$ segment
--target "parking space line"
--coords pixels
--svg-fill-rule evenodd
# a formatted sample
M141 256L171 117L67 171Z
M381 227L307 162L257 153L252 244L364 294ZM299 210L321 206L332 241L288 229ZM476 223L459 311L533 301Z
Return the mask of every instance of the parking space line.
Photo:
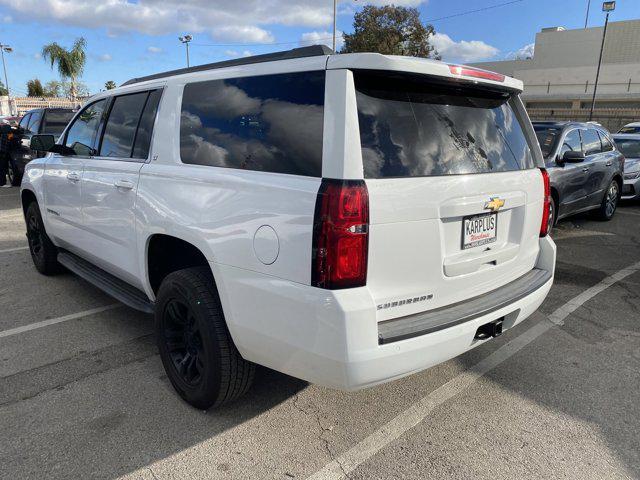
M346 477L360 465L373 456L383 448L420 423L438 406L472 386L476 381L519 351L555 325L562 325L567 316L593 297L630 275L640 270L640 261L607 277L597 284L573 298L553 312L548 318L549 322L542 321L507 343L466 371L460 374L427 395L332 461L307 479L310 480L338 480Z
M640 216L640 212L635 212L619 209L618 210L617 208L616 213L630 215L636 216Z
M46 320L15 328L3 331L0 331L0 338L7 337L34 330L48 326L76 319L110 310L122 306L122 304L116 303L117 304L112 304L64 316Z
M23 246L21 247L17 247L5 249L0 249L0 253L5 253L17 251L26 250L30 247L27 246Z

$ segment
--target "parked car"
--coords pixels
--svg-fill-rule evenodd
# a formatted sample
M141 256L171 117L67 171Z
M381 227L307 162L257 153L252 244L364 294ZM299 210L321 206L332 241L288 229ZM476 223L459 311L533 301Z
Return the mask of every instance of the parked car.
M11 126L17 126L21 118L20 116L1 116L0 119L0 123L3 124L8 124Z
M621 128L618 132L620 134L624 134L626 133L631 134L636 133L640 133L640 122L634 122L626 125Z
M39 154L30 147L31 137L36 134L48 134L52 135L57 139L73 116L76 110L65 108L41 108L26 112L19 122L18 126L12 136L12 140L9 144L9 153L8 176L12 185L19 186L24 172L25 165Z
M549 228L553 227L558 220L568 216L587 211L594 211L600 220L609 220L614 216L620 197L623 180L624 157L613 144L609 132L602 127L591 123L569 122L532 122L544 157L550 181L552 199L550 205L549 220Z
M423 59L366 54L331 55L325 47L308 47L138 78L93 97L71 122L55 146L51 136L35 135L31 141L53 153L28 164L21 191L31 254L38 271L53 275L61 264L133 308L154 313L159 352L170 382L186 401L203 409L234 399L249 388L256 363L319 384L342 389L363 388L411 374L461 354L521 322L538 308L552 286L556 246L546 234L549 186L535 134L519 97L523 83L496 73Z
M619 151L625 156L624 173L624 182L622 192L622 198L626 200L629 199L636 199L640 198L640 133L635 134L617 134L613 135L614 142Z

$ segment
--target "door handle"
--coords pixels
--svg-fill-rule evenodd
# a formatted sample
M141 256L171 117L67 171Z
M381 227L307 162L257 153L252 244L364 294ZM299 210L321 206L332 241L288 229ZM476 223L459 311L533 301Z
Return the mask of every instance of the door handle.
M584 167L583 169L582 167L582 172L586 172L585 173L589 171L589 168L588 167Z
M74 172L69 172L66 176L67 179L72 182L77 182L80 180L80 176L78 173Z
M612 165L612 161L608 161L606 164L606 166L611 166Z
M119 180L114 183L114 185L116 188L125 190L129 190L133 189L134 185L133 183L127 180Z

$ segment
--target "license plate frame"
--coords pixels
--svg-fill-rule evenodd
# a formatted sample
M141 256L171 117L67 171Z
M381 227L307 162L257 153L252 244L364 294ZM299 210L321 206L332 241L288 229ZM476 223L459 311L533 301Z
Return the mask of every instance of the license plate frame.
M476 247L495 243L497 240L498 212L489 212L491 213L486 213L464 216L462 219L461 250L467 250ZM481 219L484 218L494 218L493 227L490 231L492 235L485 238L481 238L467 241L467 222L477 219Z

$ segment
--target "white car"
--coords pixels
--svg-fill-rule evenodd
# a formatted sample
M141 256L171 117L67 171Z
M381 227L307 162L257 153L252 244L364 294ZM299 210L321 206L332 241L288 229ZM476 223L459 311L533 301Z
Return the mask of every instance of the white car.
M640 134L640 122L634 122L625 125L616 133L620 134Z
M31 148L50 149L48 156L29 163L21 188L31 254L38 271L49 275L64 266L133 308L155 313L158 347L169 378L184 400L202 409L234 399L249 388L256 363L325 386L349 390L371 386L423 370L469 350L521 322L539 307L552 286L556 246L546 234L550 187L534 132L519 97L523 83L496 73L424 59L365 54L334 55L323 47L311 47L138 78L91 98L56 143L47 136L34 137Z

